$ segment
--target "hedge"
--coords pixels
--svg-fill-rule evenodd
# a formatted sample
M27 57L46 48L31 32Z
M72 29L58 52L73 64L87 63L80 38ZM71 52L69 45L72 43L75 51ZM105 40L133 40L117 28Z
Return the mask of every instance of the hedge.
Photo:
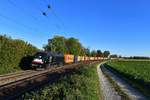
M32 55L39 50L34 46L22 40L18 39L10 39L12 38L5 36L7 35L0 35L0 74L6 73L13 72L22 68L22 66L23 68L25 63L22 61L25 61L25 57L27 62L27 58L29 58L30 57L31 59L31 55Z

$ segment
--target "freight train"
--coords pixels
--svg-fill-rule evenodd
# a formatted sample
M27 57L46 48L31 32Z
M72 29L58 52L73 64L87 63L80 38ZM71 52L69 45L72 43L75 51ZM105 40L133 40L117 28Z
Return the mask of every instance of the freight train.
M46 69L47 68L55 65L60 66L62 66L66 64L69 64L81 62L92 61L96 61L106 59L108 58L99 57L95 57L81 56L77 56L69 54L56 53L48 52L38 52L34 55L33 60L31 66L33 69L44 68Z

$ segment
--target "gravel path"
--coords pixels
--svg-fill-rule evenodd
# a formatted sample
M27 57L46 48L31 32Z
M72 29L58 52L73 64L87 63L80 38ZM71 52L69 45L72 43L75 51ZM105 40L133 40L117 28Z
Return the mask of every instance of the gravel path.
M100 86L101 90L103 94L103 99L106 100L120 100L124 99L122 98L121 97L118 93L119 92L116 92L112 84L111 84L107 78L103 73L104 72L111 77L111 79L115 81L118 86L120 87L122 91L128 95L131 99L132 100L148 100L144 95L139 92L134 88L130 86L127 82L121 79L111 72L104 67L103 64L100 64L97 68L98 76L99 74Z
M118 77L118 76L111 72L102 65L101 64L101 69L103 72L104 70L106 74L107 72L107 76L108 74L111 78L112 79L116 82L119 87L121 87L121 90L125 92L123 93L125 93L133 100L149 100L147 98L136 89L134 88L125 81L122 79Z
M104 74L103 75L101 68L100 70L100 65L98 65L97 70L99 76L100 86L102 92L103 98L105 100L121 100L121 96L118 95L118 94L115 90L112 85L108 80Z

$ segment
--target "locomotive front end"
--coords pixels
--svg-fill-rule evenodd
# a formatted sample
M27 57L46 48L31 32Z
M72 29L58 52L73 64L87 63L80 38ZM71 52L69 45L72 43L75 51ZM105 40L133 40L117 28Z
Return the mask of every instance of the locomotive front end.
M46 55L46 53L39 52L35 54L31 65L33 69L42 68L43 68L44 64L44 59Z

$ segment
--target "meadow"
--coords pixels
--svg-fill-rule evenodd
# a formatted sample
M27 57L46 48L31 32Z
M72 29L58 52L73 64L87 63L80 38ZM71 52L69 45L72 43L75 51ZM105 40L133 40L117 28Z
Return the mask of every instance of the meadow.
M128 81L132 86L137 88L138 89L142 92L149 97L150 97L149 93L150 95L150 61L110 61L106 63L105 66L107 68L115 72L116 72Z

